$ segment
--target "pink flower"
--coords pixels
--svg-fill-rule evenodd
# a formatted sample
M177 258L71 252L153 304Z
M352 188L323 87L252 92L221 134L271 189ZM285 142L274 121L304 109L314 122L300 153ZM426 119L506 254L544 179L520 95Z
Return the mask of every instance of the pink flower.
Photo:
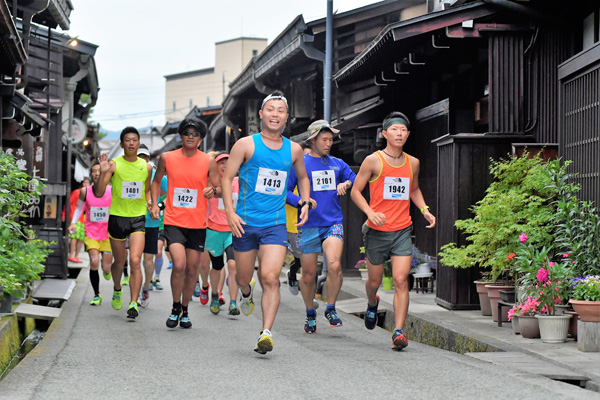
M536 276L539 282L545 282L549 279L548 278L550 271L543 268L540 268L537 273Z
M520 242L524 244L527 242L528 238L528 237L525 233L521 233L521 235L519 237Z
M569 255L570 254L567 253L563 254L563 258L567 258Z
M555 265L554 262L549 262L549 266L552 267Z

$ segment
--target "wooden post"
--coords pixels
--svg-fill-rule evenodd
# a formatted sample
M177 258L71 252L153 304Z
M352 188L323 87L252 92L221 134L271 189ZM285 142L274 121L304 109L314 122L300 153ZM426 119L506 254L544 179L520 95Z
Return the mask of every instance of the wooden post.
M585 322L580 320L578 321L577 336L577 350L584 352L600 352L600 322Z

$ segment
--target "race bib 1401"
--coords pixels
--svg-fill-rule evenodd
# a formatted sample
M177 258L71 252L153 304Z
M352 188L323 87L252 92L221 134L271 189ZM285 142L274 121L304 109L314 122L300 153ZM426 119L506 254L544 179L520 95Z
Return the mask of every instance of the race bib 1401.
M135 182L129 181L123 181L122 184L121 198L128 199L142 199L143 182L139 181Z

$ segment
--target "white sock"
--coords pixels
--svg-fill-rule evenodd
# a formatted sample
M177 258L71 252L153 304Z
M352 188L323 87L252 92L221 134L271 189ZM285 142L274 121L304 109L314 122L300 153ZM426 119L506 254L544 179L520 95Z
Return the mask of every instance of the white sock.
M263 330L263 332L262 333L267 336L270 337L272 337L272 332L269 330Z

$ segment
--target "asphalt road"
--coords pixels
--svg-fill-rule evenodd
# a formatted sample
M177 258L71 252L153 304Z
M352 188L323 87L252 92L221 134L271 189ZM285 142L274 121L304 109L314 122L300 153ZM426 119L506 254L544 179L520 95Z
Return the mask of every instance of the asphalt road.
M217 317L195 299L190 308L191 329L168 329L165 324L170 308L169 270L164 270L162 276L166 289L162 292L151 292L150 304L135 321L127 320L125 308L116 312L111 306L112 284L101 279L101 291L105 300L100 307L89 306L92 290L86 277L79 277L78 285L61 318L34 351L0 383L0 399L96 399L113 398L142 399L175 398L307 398L343 398L474 399L484 395L488 398L539 399L600 398L599 394L541 377L508 370L501 371L491 364L414 342L401 352L391 351L391 333L378 327L372 331L365 330L362 319L342 313L344 327L330 328L322 315L323 305L318 311L318 334L308 335L303 332L304 308L300 297L291 296L284 282L281 289L282 301L273 331L275 346L273 352L262 356L253 351L262 324L259 303L251 316L227 316L225 305ZM261 290L258 284L256 302L260 303ZM124 305L130 299L124 290Z

